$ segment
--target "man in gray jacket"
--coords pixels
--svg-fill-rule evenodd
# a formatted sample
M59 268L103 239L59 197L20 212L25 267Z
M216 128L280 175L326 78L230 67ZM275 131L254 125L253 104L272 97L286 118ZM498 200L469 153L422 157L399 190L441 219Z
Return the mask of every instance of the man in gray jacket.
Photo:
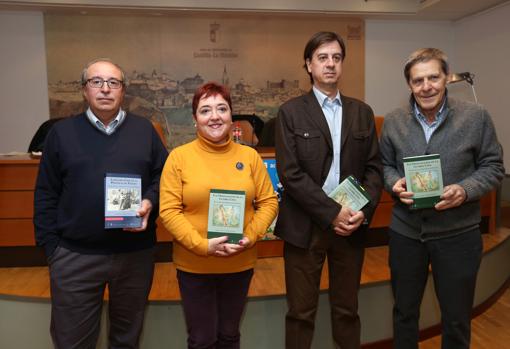
M384 173L385 189L392 194L395 200L390 227L389 260L395 302L393 312L394 334L394 348L410 349L418 347L418 329L419 312L430 263L442 319L442 348L469 348L470 338L470 319L477 274L482 256L482 244L479 226L480 220L480 208L479 199L498 185L504 176L502 149L497 139L494 127L489 114L482 106L448 97L446 87L449 70L446 55L441 51L432 47L414 51L407 60L404 70L405 78L412 92L409 105L391 112L385 118L380 144ZM412 210L413 195L406 183L402 158L427 154L440 154L444 188L439 202L432 208Z

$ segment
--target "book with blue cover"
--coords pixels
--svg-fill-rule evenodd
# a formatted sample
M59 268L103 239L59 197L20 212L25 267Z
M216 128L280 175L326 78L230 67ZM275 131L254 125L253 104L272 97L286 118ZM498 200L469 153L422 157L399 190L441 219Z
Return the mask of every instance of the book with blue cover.
M276 165L276 159L267 159L262 159L272 183L274 191L277 196L278 201L280 203L283 191L283 186L280 181L278 175ZM263 240L271 240L278 239L274 234L277 217L276 217L267 229Z
M137 216L137 212L141 206L141 175L129 174L107 173L104 180L105 188L105 229L130 228L139 228L142 224L142 218Z
M283 192L283 187L279 179L276 167L276 160L274 159L263 159L263 162L265 166L272 183L273 187L274 190L278 198L278 201L280 201L282 192Z

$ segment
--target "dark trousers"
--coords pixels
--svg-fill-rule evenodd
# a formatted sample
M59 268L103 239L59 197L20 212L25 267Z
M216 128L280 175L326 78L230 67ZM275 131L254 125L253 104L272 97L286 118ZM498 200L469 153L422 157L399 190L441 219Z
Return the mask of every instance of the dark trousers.
M188 334L188 349L240 349L240 336L239 327L246 300L251 279L253 275L253 268L242 272L221 274L199 274L184 272L177 269L177 275Z
M50 330L55 348L60 349L81 349L96 348L100 327L100 320L105 288L108 284L109 296L109 348L137 348L144 318L144 312L152 282L154 267L154 253L153 248L135 252L106 255L87 255L71 251L59 246L49 260L52 309Z
M482 248L482 242L479 229L475 229L456 236L423 242L409 238L390 230L389 250L390 254L389 258L392 286L395 302L393 311L394 335L394 348L401 349L409 349L418 348L420 306L428 276L429 264L431 265L435 289L441 311L442 327L442 349L468 349L470 344L470 331L471 313L473 304L477 273L481 262Z
M329 296L333 337L335 348L350 349L360 348L360 320L358 314L358 293L364 254L363 247L352 245L349 239L337 235L332 232L324 232L316 229L313 234L310 249L304 249L285 243L284 248L285 272L288 308L286 319L285 345L287 349L307 349L311 347L314 330L314 325L318 302L322 267L327 256L329 272Z

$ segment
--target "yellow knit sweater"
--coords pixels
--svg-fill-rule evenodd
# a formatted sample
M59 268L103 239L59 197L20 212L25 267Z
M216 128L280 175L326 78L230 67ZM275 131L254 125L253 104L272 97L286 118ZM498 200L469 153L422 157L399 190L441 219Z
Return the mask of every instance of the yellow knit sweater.
M173 261L178 270L195 273L227 273L238 272L253 268L257 257L255 245L256 240L262 237L276 215L278 205L271 182L261 158L254 149L230 141L221 145L214 144L199 136L196 140L174 149L168 157L162 173L160 185L160 216L164 225L174 238L173 251ZM207 227L210 189L241 190L246 192L244 227L244 235L250 239L250 246L241 253L227 257L207 256L208 243L207 236Z

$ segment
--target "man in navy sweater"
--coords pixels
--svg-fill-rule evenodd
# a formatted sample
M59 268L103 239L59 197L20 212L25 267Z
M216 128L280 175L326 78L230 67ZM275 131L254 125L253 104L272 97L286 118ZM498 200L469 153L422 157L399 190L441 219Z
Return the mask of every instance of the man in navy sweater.
M137 348L142 327L145 307L152 282L154 266L155 222L158 210L160 174L167 156L167 151L151 124L148 120L125 112L121 108L126 86L125 75L120 67L108 59L99 59L88 64L82 74L83 95L90 106L86 112L62 121L55 125L48 135L37 178L34 201L34 224L37 244L44 248L48 259L52 295L51 335L56 348L95 348L99 333L101 312L105 287L109 288L109 304L108 311L110 323L109 348ZM141 177L141 202L137 214L142 218L141 228L105 229L105 176L109 173Z

